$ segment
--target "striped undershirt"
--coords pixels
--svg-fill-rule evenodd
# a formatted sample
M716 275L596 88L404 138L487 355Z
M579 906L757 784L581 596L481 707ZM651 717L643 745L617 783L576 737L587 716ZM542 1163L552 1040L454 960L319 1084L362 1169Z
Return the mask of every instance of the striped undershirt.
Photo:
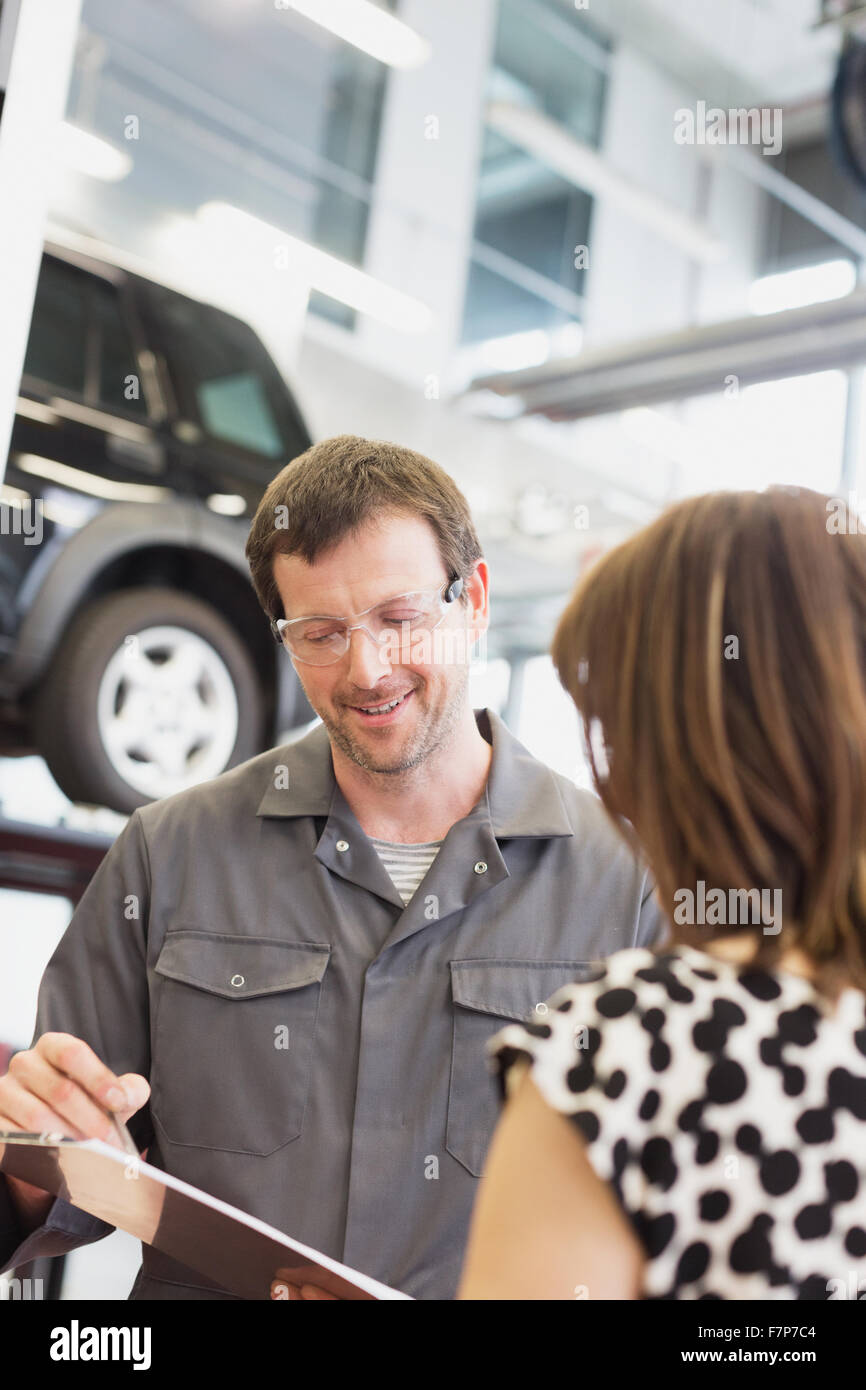
M372 843L406 907L438 854L442 841L414 844L405 844L390 842L370 837Z

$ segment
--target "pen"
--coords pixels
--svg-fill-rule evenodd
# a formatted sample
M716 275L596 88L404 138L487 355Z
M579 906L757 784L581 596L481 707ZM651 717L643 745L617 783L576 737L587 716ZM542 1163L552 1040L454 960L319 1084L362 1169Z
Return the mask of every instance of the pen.
M109 1113L122 1146L126 1152L137 1157L140 1155L125 1123L121 1121L115 1112L109 1111Z

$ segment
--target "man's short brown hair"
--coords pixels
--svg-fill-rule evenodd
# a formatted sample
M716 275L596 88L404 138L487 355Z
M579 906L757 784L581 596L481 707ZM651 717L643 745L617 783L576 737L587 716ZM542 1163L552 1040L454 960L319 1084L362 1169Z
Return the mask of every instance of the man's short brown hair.
M396 444L344 434L316 444L288 464L271 482L257 509L245 548L255 591L266 614L272 619L284 616L280 596L273 577L273 560L277 554L298 554L309 563L370 520L396 514L414 515L428 522L435 534L447 577L467 578L483 554L465 498L450 476L429 458Z

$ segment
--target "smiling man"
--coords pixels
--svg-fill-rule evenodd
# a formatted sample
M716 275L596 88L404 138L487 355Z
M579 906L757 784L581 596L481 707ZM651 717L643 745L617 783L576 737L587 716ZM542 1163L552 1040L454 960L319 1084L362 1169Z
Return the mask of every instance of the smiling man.
M287 466L270 485L253 522L247 548L255 590L322 723L298 741L259 756L215 780L136 811L96 874L42 980L34 1042L0 1081L0 1128L105 1136L109 1087L121 1083L128 1096L120 1111L151 1163L258 1216L311 1246L422 1299L454 1297L474 1196L498 1110L494 1083L485 1066L484 1043L508 1021L542 1015L548 996L614 950L655 942L661 926L644 868L631 857L597 800L531 757L492 711L471 709L468 690L470 652L488 624L488 572L464 497L444 470L417 452L345 435L319 444ZM96 1239L111 1229L68 1204L10 1179L0 1184L0 1260L8 1266ZM147 1247L133 1298L220 1298L228 1295Z
M457 553L443 558L433 526L422 514L371 509L365 496L377 486L369 464L346 479L345 491L329 517L325 536L297 537L307 552L273 553L276 546L294 542L277 531L263 530L268 518L264 503L248 545L254 581L267 612L277 597L285 616L271 621L289 651L308 699L328 731L336 779L367 835L415 843L420 839L442 840L454 822L467 815L483 793L493 749L480 731L467 697L472 636L480 637L488 622L488 574L473 532L461 537ZM299 525L306 514L304 502L290 504ZM348 444L337 441L336 460Z

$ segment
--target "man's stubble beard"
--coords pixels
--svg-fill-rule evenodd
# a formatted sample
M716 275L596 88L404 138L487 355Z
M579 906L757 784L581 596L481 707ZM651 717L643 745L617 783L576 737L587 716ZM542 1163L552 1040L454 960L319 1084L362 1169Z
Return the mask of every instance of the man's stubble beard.
M449 693L444 707L429 718L416 732L416 737L399 752L380 759L371 750L355 739L350 731L340 722L321 710L317 710L334 744L357 766L366 772L394 776L411 772L449 741L462 715L469 678L469 666L463 668L462 679Z

